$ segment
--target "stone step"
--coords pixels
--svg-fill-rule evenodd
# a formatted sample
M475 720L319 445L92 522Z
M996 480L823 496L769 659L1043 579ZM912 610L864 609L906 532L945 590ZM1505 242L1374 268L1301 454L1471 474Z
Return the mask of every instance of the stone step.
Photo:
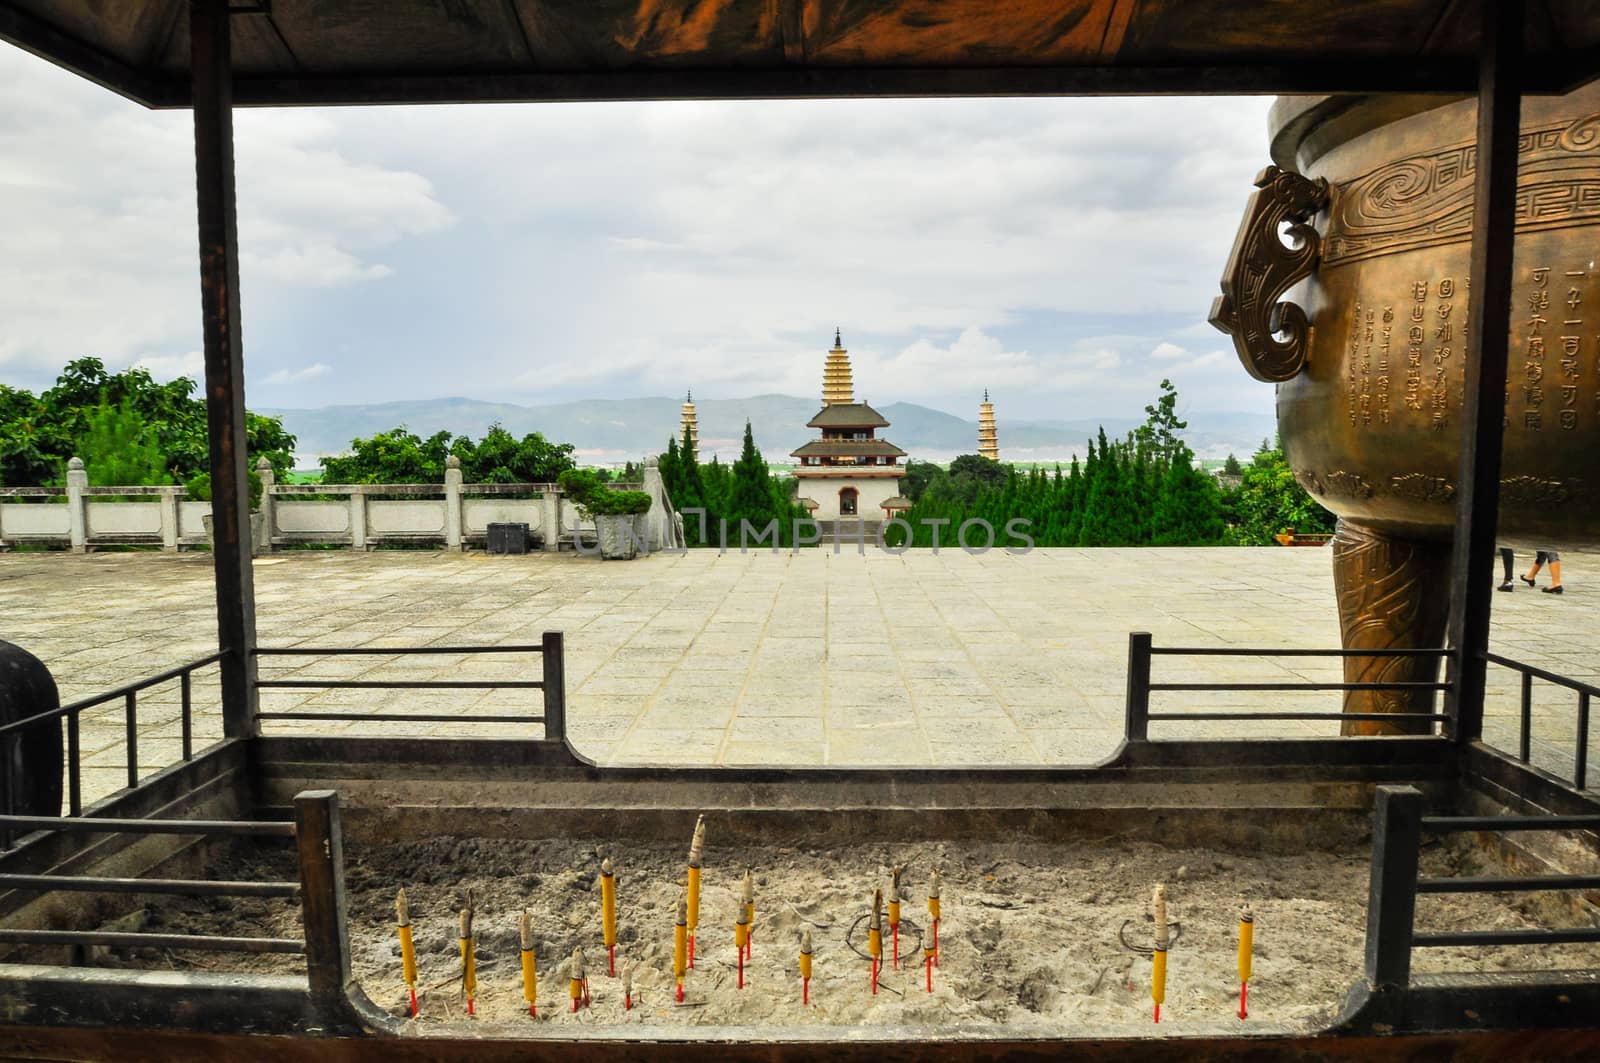
M878 533L883 522L879 520L852 520L845 518L838 521L830 520L818 522L820 534L819 545L832 545L836 543L852 545L860 541L870 547L876 545Z

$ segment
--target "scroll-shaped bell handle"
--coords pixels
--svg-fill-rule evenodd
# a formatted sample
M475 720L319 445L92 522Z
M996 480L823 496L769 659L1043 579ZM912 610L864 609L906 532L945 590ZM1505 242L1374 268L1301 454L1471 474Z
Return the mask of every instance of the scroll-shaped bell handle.
M1289 380L1302 371L1308 356L1309 320L1300 305L1278 301L1285 292L1313 271L1320 252L1320 236L1309 222L1328 201L1328 184L1324 178L1311 179L1270 165L1259 174L1221 280L1222 295L1214 300L1208 319L1213 326L1230 335L1245 370L1256 379L1270 384Z

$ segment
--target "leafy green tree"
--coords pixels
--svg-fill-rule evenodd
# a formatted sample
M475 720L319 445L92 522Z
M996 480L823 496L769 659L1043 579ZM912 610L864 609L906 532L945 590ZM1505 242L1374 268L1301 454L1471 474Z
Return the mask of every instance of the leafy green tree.
M1333 531L1334 519L1298 483L1278 446L1263 439L1262 447L1243 470L1241 484L1229 499L1237 540L1244 545L1271 545L1275 535L1292 528L1301 533L1320 533Z
M13 485L38 484L61 478L66 461L85 445L91 413L103 405L121 409L125 404L140 417L160 455L169 482L190 480L210 466L205 402L194 395L196 383L185 377L158 385L147 371L136 367L111 374L99 358L85 357L67 363L53 386L36 397L24 390L0 387L0 478ZM246 412L247 455L251 465L264 456L281 477L292 469L295 438L283 428L282 421Z
M0 385L0 485L36 486L59 477L61 458L50 449L48 415L42 402L28 391Z
M1225 475L1236 477L1242 476L1242 468L1236 456L1230 452L1227 456L1222 470Z
M459 437L452 450L461 462L464 481L471 483L555 483L564 472L576 467L574 445L570 443L553 443L536 431L518 440L498 423L492 425L481 441L474 446L468 437Z
M476 444L470 437L441 431L424 440L403 426L362 439L353 439L349 455L323 458L323 481L329 483L443 483L448 457L457 457L465 483L555 483L563 472L576 467L573 444L549 442L541 433L533 432L518 440L497 423Z
M1160 394L1155 404L1145 406L1147 421L1134 432L1138 440L1149 449L1153 461L1158 464L1164 473L1166 467L1178 458L1180 447L1184 446L1178 433L1188 427L1188 423L1176 416L1177 394L1175 386L1165 377L1160 383Z
M902 484L902 495L914 504L920 500L933 482L944 477L947 473L937 465L931 462L908 460L904 468L905 472Z
M351 451L348 455L325 457L322 461L324 483L443 483L447 457L452 455L452 437L448 431L441 431L424 440L402 425L390 431L377 433L369 438L351 440ZM459 450L469 450L471 440L461 437L457 441Z
M944 498L970 504L975 502L979 493L986 489L1000 486L1005 480L1009 467L976 454L967 454L956 457L951 463L944 484Z

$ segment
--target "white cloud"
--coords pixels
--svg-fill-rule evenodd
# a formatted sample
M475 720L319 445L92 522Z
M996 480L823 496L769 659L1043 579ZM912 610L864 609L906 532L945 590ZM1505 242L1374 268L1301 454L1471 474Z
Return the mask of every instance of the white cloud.
M298 383L319 378L326 375L332 371L330 366L320 362L297 369L280 369L265 377L262 383L266 385L282 385Z
M941 346L924 337L889 356L881 356L870 350L855 358L856 393L880 404L901 399L912 400L967 392L974 406L983 388L1028 388L1042 385L1045 367L1026 352L1007 351L1001 342L978 327L968 325L949 345ZM820 373L813 367L814 378L820 381Z
M13 48L0 44L0 96L12 104L0 112L0 224L6 252L0 256L0 372L34 381L51 376L68 359L91 353L116 366L141 358L155 366L172 357L145 352L197 347L200 333L192 120L187 111L149 112ZM319 112L239 112L236 123L239 218L247 311L277 308L282 288L345 285L388 277L392 267L367 261L370 250L450 226L454 216L435 199L430 182L408 168L356 159L339 140L340 123Z
M342 287L363 281L380 279L391 275L393 271L387 266L380 264L366 265L353 255L324 242L300 246L284 246L268 256L241 252L241 268L291 286L328 287Z
M245 338L262 383L290 389L311 379L290 368L311 350L340 371L301 397L306 405L465 394L528 403L583 395L815 393L832 328L841 324L855 360L859 393L877 403L918 400L967 415L981 388L1008 395L1012 417L1143 408L1162 374L1225 405L1269 404L1271 395L1210 354L1218 336L1203 320L1255 172L1265 160L1265 99L1027 99L729 102L241 111L236 121ZM199 346L190 116L144 111L17 51L0 46L0 93L17 104L0 114L0 375L40 375L85 352L116 361Z
M182 377L188 377L198 382L204 378L205 366L203 352L196 350L177 355L147 355L139 358L133 363L134 367L146 369L158 380L170 380Z

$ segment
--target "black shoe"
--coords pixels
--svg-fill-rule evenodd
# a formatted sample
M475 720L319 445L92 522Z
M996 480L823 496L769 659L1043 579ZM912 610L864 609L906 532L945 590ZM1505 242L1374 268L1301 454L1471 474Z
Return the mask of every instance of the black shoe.
M1535 586L1535 579L1525 576L1520 576L1518 577L1531 587Z
M1552 594L1560 594L1564 593L1564 589L1562 585L1555 585L1543 588L1543 593Z
M1514 587L1511 582L1507 581L1498 586L1499 591L1509 592L1514 591Z

